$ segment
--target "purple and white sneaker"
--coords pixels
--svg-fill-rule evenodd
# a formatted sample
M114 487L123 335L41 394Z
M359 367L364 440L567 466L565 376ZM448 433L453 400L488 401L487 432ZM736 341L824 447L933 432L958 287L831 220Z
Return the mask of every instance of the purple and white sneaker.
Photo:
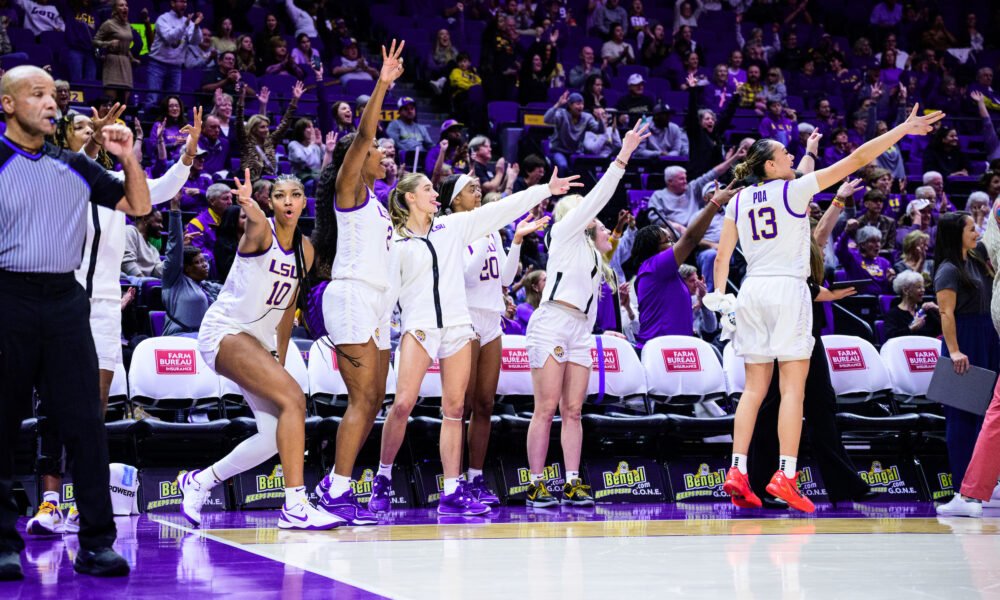
M477 475L471 482L466 484L467 489L470 495L481 503L490 506L498 506L500 503L499 499L489 488L486 482L485 477L481 475Z
M459 486L454 494L447 495L442 493L437 510L438 514L443 515L449 515L474 516L486 514L492 511L488 505L482 503L476 499L469 493L464 480L459 480Z
M348 489L345 493L333 499L328 492L320 497L319 507L327 512L343 519L348 526L372 525L379 523L376 515L360 503L352 490Z
M315 493L318 498L322 499L329 491L332 485L330 474L328 472L319 482L315 488Z
M200 526L201 522L201 511L203 506L210 496L211 491L198 483L194 477L200 470L184 472L177 480L178 488L182 496L181 511L183 515L190 523L196 527Z
M387 477L377 474L373 482L372 494L368 506L368 510L374 513L385 512L389 510L391 505L390 495L391 489L391 481Z
M282 529L323 530L332 529L344 524L344 519L334 514L318 509L307 501L303 500L291 506L284 504L278 520L277 526Z

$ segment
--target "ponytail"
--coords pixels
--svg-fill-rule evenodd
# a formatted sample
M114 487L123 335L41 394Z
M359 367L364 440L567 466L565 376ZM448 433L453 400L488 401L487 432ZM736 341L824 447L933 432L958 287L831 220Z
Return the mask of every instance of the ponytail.
M774 154L777 142L768 138L761 138L754 142L748 150L746 158L734 168L734 177L740 186L753 185L766 180L765 166L766 162L774 159Z
M389 213L394 229L401 235L405 236L404 230L405 224L409 218L410 212L406 204L405 194L415 192L417 188L426 178L425 174L417 173L409 173L402 178L391 192L389 198Z

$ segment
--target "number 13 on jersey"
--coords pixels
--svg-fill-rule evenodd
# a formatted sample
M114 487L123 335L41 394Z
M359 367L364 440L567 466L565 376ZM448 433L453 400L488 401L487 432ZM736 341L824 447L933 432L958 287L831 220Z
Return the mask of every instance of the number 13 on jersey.
M772 239L777 236L776 217L773 207L762 207L755 210L751 209L748 214L751 224L753 240L758 242L762 239Z

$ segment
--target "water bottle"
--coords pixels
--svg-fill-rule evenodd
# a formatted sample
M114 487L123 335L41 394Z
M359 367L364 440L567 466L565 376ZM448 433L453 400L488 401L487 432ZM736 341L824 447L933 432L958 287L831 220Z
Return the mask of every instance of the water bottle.
M925 312L923 308L921 307L916 313L914 318L911 322L909 326L911 328L916 324L917 320L925 316Z

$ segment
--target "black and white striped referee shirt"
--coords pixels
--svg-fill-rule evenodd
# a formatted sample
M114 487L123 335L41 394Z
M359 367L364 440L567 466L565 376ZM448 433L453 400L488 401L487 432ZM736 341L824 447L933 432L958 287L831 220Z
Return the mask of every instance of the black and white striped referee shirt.
M92 203L113 209L124 196L124 185L97 163L83 154L63 149L47 142L38 154L29 154L4 136L0 136L0 270L41 273L70 273L80 266L86 234L87 221L86 212Z

